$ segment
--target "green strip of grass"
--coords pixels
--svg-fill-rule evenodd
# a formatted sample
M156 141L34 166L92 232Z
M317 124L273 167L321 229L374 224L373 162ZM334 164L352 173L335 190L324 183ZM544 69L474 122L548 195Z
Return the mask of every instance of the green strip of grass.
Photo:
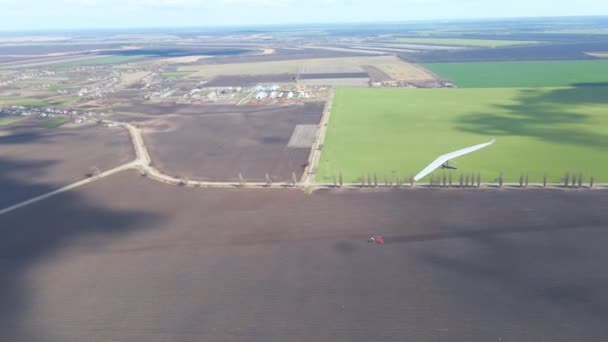
M570 60L568 61L538 61L516 62L482 62L460 63L434 63L424 64L425 67L444 78L451 80L460 88L489 88L518 87L559 87L585 83L608 83L608 60Z
M0 97L0 105L11 105L29 107L42 107L50 105L48 102L40 100L19 97L8 96L10 97Z
M403 181L416 174L440 155L497 138L496 143L490 147L456 159L453 164L459 168L455 171L437 170L433 175L452 174L455 182L460 173L468 174L480 172L484 181L494 181L502 170L507 181L516 182L522 173L529 173L530 182L541 182L546 171L550 181L558 182L567 171L575 173L582 172L585 177L594 176L597 181L608 182L608 159L605 154L608 149L608 87L578 87L574 88L500 89L363 89L341 88L337 90L316 178L317 182L331 182L341 172L346 182L359 182L361 177L376 173L381 183L386 176L394 181L398 174Z
M24 119L23 117L17 117L14 116L10 117L1 117L0 120L0 126L4 126L7 125L20 121Z
M79 101L80 98L77 96L62 96L64 97L59 97L48 100L52 105L64 105L73 103Z
M57 68L68 68L80 66L108 65L109 64L119 64L128 62L134 60L144 58L149 56L146 55L134 55L130 56L107 56L98 58L81 60L62 63L53 64L52 67Z
M65 118L52 118L54 119L49 119L44 121L41 125L42 127L47 128L57 128L61 126L70 121L69 119Z
M187 76L191 74L192 72L177 71L175 72L165 72L161 74L161 77L164 79L179 79Z
M518 45L528 45L541 43L537 41L528 41L506 40L495 40L473 39L442 38L398 38L397 41L402 43L415 44L425 44L436 45L457 46L482 47L496 47Z

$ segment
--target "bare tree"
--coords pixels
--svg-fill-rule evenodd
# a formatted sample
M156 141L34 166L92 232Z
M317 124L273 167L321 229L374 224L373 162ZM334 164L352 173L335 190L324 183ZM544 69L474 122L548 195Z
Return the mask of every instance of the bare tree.
M504 183L504 174L502 170L499 174L498 180L498 184L499 188L502 188Z
M376 172L375 171L373 175L374 181L374 187L378 187L378 181Z
M595 180L594 176L591 176L590 179L590 188L593 188L594 186Z
M546 172L543 176L543 188L546 188L547 184L547 177L548 179Z
M570 173L568 172L567 171L564 177L564 187L567 188L568 188L570 180Z
M244 187L246 184L246 182L242 174L243 173L239 173L238 175L239 185L240 187Z
M583 174L579 172L578 179L578 185L577 183L578 188L581 188L583 184Z
M525 175L524 183L524 187L527 188L529 184L529 176L527 172Z
M292 175L291 179L292 183L292 187L295 187L297 183L297 177L295 172L292 172Z
M396 179L396 185L397 187L401 187L402 183L401 177L399 172L398 174L397 172Z
M342 187L343 185L343 176L341 170L339 173L339 187Z
M266 186L269 187L273 186L272 185L272 180L268 173L266 173L265 178L266 182Z
M372 185L371 175L368 173L367 178L367 183L370 188Z
M481 176L479 172L477 174L477 188L480 188L481 182Z
M413 188L415 184L415 181L413 176L410 176L409 178L410 186Z
M465 187L469 187L469 174L466 174L465 179Z
M448 179L449 187L452 187L452 173L449 173L448 175Z
M460 188L463 188L463 183L464 179L462 174L460 174L460 177L459 182Z
M335 173L333 176L333 185L335 189L337 186L337 179Z

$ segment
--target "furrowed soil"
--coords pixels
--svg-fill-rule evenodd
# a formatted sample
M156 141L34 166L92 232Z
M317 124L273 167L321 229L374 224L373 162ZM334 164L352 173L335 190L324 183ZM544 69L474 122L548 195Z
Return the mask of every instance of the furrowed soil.
M310 148L288 148L288 144L296 125L309 124L318 124L323 110L323 103L308 103L303 105L289 106L198 106L200 111L196 114L173 116L164 122L144 126L144 137L155 166L166 174L198 180L219 181L237 181L239 172L247 181L264 181L267 172L273 181L291 181L293 172L300 178L310 153Z
M347 191L321 191L308 195L296 190L218 190L183 188L157 183L133 173L122 173L0 217L0 282L0 341L118 340L123 341L439 341L540 341L602 341L607 334L608 298L605 290L608 278L605 268L608 238L608 198L603 191L480 191L400 190L385 192ZM365 241L374 234L382 235L386 244L379 246Z

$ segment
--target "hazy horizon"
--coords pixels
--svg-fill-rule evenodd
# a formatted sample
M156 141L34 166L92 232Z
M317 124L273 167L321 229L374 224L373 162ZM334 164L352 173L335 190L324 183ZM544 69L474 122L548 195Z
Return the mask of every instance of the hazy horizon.
M32 0L26 5L17 0L0 0L3 12L0 31L32 31L53 30L175 28L251 27L262 26L407 22L420 21L493 20L525 18L574 17L600 17L608 15L608 1L582 0L573 5L570 1L560 0L555 1L543 0L532 3L525 0L514 0L510 2L471 0L457 2L446 0L379 0L371 4L367 1L355 0L310 0L305 3L293 0L218 0L212 3L204 3L194 0L140 0L125 2L114 0L59 0L51 3L43 0Z

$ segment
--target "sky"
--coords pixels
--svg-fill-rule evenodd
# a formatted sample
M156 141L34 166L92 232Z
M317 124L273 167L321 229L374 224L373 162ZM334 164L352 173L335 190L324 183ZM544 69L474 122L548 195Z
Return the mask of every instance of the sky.
M125 0L0 0L0 31L58 29L87 29L110 28L241 26L285 24L397 21L523 17L608 15L608 0L398 0Z

